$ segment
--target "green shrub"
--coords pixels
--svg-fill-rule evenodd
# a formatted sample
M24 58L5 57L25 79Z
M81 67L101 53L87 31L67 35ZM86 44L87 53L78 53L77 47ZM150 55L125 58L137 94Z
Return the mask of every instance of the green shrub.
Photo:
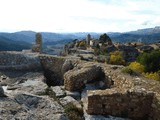
M74 105L71 103L68 104L64 107L65 111L65 112L69 118L71 120L84 120L83 113L83 109L78 108Z
M144 65L145 72L155 72L159 70L160 70L160 51L158 50L154 50L149 53L143 52L145 53L140 54L137 59L137 61L143 65Z
M125 73L132 75L134 74L134 72L131 68L127 67L126 67L122 69L122 72Z

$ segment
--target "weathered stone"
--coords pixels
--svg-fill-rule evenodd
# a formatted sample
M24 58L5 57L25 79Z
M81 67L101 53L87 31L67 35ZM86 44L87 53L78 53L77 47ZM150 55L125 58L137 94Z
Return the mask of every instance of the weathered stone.
M4 97L5 96L4 91L1 85L0 88L0 97Z
M149 117L149 113L151 112L151 106L154 95L155 94L148 94L144 91L142 90L141 92L136 89L137 90L125 91L121 91L120 89L116 89L112 88L113 89L94 91L96 92L89 91L88 94L89 94L88 96L87 113L92 114L98 114L118 116L128 117L132 119L145 119ZM100 110L97 110L98 109Z
M84 113L85 120L129 120L131 119L117 117L109 116L106 117L101 115L90 115L86 113Z
M58 86L51 87L52 91L55 92L56 97L64 97L66 93L64 92L66 91L62 90L63 89L59 86Z
M40 56L39 54L39 56L41 63L42 66L44 71L44 75L46 78L46 82L48 86L53 86L62 85L63 83L63 74L61 68L62 70L62 66L65 60L65 58L63 57L58 57L50 55L41 54Z
M74 68L74 67L71 60L65 60L64 64L62 66L62 72L63 74L70 70Z
M14 86L9 86L8 85L7 90L15 90L21 87L17 85L12 85Z
M100 66L94 65L87 65L89 66L85 66L75 69L69 71L64 74L64 81L65 89L70 90L68 91L72 91L81 90L83 88L86 83L90 82L99 81L103 79L104 79L104 74Z
M38 57L38 54L33 53L29 53L15 52L0 52L0 70L11 70L26 71L41 70L41 66L40 61ZM3 60L5 61L2 61Z
M70 103L74 104L77 108L82 108L81 104L76 100L72 97L71 96L67 96L65 97L60 99L60 103L64 106Z
M44 94L47 87L46 83L42 82L44 81L44 78L43 73L39 73L35 72L37 73L30 73L32 72L25 74L19 78L17 78L17 82L9 86L8 86L7 90L11 90L17 92L23 91L24 93L24 91L29 93L39 95ZM20 83L21 78L25 78L25 81L21 82Z
M56 120L68 120L67 116L64 113L63 107L58 104L58 103L47 97L39 97L34 95L28 94L18 94L13 98L9 98L11 97L5 98L0 98L0 108L1 106L0 115L1 115L0 118L3 119L39 119Z
M35 41L36 43L37 44L33 45L32 50L32 52L36 52L41 53L42 51L42 37L41 33L36 33L35 37L36 37Z
M77 100L78 98L79 100L81 96L80 92L75 92L67 91L66 89L65 93L66 91L66 96L70 96Z

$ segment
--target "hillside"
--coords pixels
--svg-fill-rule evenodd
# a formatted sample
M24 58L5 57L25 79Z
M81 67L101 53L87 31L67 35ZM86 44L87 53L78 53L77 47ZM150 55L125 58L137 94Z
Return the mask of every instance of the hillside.
M124 33L108 33L108 34L111 38L113 41L120 42L124 42L122 43L129 42L138 42L151 43L159 42L160 40L160 27L156 27L154 28L140 29L136 31L132 31Z
M0 36L0 51L20 51L24 49L30 49L32 45L29 43L22 41L16 41L6 38L2 36Z
M127 32L123 33L115 32L109 32L107 33L111 38L113 41L118 42L126 42L141 41L147 43L152 43L160 41L160 27L154 27L156 28L151 28L141 29L134 31ZM64 44L71 41L75 39L82 39L86 38L87 34L91 34L92 37L96 39L100 37L99 36L103 33L85 32L67 33L59 33L45 32L41 32L43 37L43 42L44 44L48 44L49 43L53 45L56 44ZM34 43L35 37L36 32L32 31L19 31L21 32L9 33L0 33L0 36L16 41L23 41L31 43Z
M42 34L44 44L46 42L54 42L54 43L56 42L63 41L62 43L67 40L68 43L69 39L71 41L75 39L84 39L89 33L85 32L87 33L83 32L73 33L59 33L45 32L41 32ZM35 36L36 32L32 31L19 31L21 32L9 33L0 33L0 36L4 37L8 39L11 39L15 41L21 41L30 42L30 43L34 42L35 38ZM100 34L96 33L91 33L94 38L98 38Z
M123 42L121 43L130 42L137 42L152 43L159 42L160 40L160 27L157 27L153 28L141 29L134 31L127 32L125 33L113 32L109 32L107 33L110 38L115 42ZM21 31L19 32L11 33L7 33L1 32L0 35L0 50L18 50L27 49L31 47L32 46L30 45L35 43L35 36L36 32L32 31ZM75 39L85 39L87 35L87 34L91 34L92 38L98 39L97 38L103 33L85 32L67 33L60 33L44 32L40 32L42 33L43 41L43 47L46 48L48 47L46 46L53 46L58 44L63 45L74 40Z

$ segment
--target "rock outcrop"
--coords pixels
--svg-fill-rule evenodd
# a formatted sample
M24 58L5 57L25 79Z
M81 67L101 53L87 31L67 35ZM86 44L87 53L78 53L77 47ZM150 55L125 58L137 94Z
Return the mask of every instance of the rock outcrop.
M29 94L27 94L21 93L16 95L12 98L0 98L0 108L1 106L0 115L0 119L19 119L23 120L32 119L50 120L68 120L67 116L64 114L64 110L62 106L60 106L57 102L52 100L52 99L45 97L41 97Z
M98 115L108 115L124 117L130 118L134 120L151 119L155 120L159 120L160 116L160 83L157 81L149 80L140 76L132 76L126 75L121 72L122 66L115 66L97 63L95 62L84 62L77 60L71 60L71 63L64 62L69 58L62 57L58 57L47 55L36 55L36 59L31 55L28 56L20 54L20 61L19 59L19 55L13 53L10 59L10 53L5 53L7 54L0 53L0 67L2 74L0 73L1 76L0 81L0 85L8 85L7 91L3 91L2 87L0 87L0 96L6 94L8 97L0 97L0 119L49 119L47 120L53 119L58 120L65 119L67 120L67 118L63 108L66 104L71 103L79 106L79 101L77 104L77 100L81 100L83 102L85 117L87 119L95 119L102 118L107 119L102 116L99 117ZM25 67L20 65L27 65L30 60L34 63L34 60L38 60L38 66L41 61L40 67L42 66L44 71L36 73L31 70L26 74L19 76L15 78L9 78L6 73L3 75L3 70L7 70L10 68L17 68L12 70L17 71L12 74L17 74L16 72L20 72L19 70L23 71ZM64 86L59 86L48 88L46 84L43 81L49 80L48 85L53 85L50 82L63 84L63 77L64 79ZM56 97L61 101L58 102L53 98ZM38 69L33 64L32 68ZM92 115L86 115L89 114L95 114L98 116ZM43 72L44 72L46 75L44 78ZM75 67L72 69L73 65ZM68 91L64 90L67 89Z
M55 100L47 95L47 90L46 92L47 86L44 82L43 82L45 78L44 79L43 73L34 73L30 72L30 73L25 74L22 76L17 78L17 82L7 87L10 88L6 90L6 93L8 97L0 97L0 119L5 120L15 119L28 120L53 120L69 120L65 113L64 112L64 108ZM0 86L0 95L5 93L3 92ZM25 80L22 80L22 78L24 79L25 77Z

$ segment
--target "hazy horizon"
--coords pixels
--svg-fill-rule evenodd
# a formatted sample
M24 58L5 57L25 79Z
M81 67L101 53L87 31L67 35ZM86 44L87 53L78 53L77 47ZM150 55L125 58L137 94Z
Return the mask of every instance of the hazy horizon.
M111 31L105 32L106 31L102 32L91 32L93 31L85 32L81 31L71 32L64 32L60 31L58 32L54 31L56 32L52 31L39 31L29 30L25 30L11 31L0 31L0 33L10 33L23 32L28 32L26 31L31 32L38 32L42 33L40 32L53 33L63 33L61 34L65 33L63 34L67 33L65 34L70 33L113 33L111 32L115 33L117 33L115 32L120 33L130 32L140 30L143 28L138 28L140 29L137 29L129 31L119 32L115 31ZM160 27L160 26L156 26L154 27L144 28L142 29L147 29L151 28Z
M0 0L0 12L1 16L0 27L0 32L11 32L24 31L49 32L63 33L80 32L100 32L98 33L107 32L123 32L134 31L138 29L150 28L154 28L156 26L160 26L160 5L158 0L118 0L120 1L114 0L56 0L39 0L41 1L35 0Z

